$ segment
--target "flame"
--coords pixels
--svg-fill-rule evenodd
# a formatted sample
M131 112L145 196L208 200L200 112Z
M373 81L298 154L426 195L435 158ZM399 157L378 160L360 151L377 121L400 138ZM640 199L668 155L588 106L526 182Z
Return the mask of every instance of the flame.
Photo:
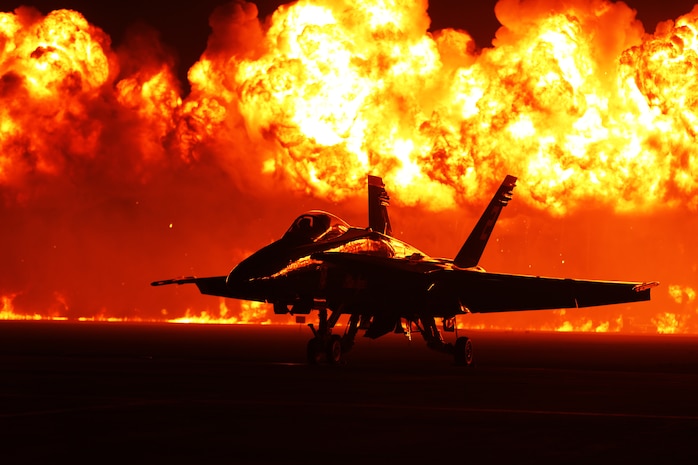
M669 312L665 312L658 315L652 319L652 323L656 326L656 332L660 334L672 334L684 332L682 329L682 325L681 318L675 314Z
M17 294L7 295L0 296L0 301L2 305L0 308L0 320L35 320L33 321L46 320L59 321L66 320L67 318L54 314L49 315L33 312L35 313L21 313L15 310L13 302Z
M102 313L90 316L82 316L75 318L70 318L64 314L58 313L47 315L36 313L22 313L15 310L13 302L16 295L2 295L0 299L0 320L36 320L65 321L72 320L82 322L159 322L195 324L255 324L268 325L273 323L278 324L292 324L290 318L286 321L277 320L273 322L269 316L269 310L268 305L258 302L242 302L240 312L230 309L224 299L219 299L219 313L215 315L206 310L198 312L188 308L183 317L167 318L167 310L163 311L163 318L117 317Z
M258 302L241 302L242 310L236 315L229 309L225 300L221 298L219 301L219 316L213 316L205 311L197 313L188 308L185 316L167 320L169 323L187 323L210 324L259 324L266 325L271 324L271 320L268 316L268 309L266 304Z
M63 170L63 164L56 152L64 152L83 157L90 157L97 149L96 140L102 127L98 121L86 122L84 98L98 97L100 89L110 79L110 62L115 58L108 52L109 38L100 30L90 25L79 13L66 10L55 11L42 18L31 10L21 9L15 14L0 13L0 42L4 45L0 59L0 71L2 75L2 103L0 113L0 184L16 184L30 171L55 175ZM76 120L82 123L78 125L69 124Z
M429 32L426 0L354 3L325 0L281 5L263 30L250 3L217 10L211 20L214 30L209 49L188 73L193 92L183 100L169 60L154 56L138 70L138 52L113 53L108 36L75 11L57 10L44 17L26 7L2 16L3 51L0 66L3 76L0 181L11 185L29 171L58 174L70 157L92 158L103 152L109 118L94 118L106 99L121 117L141 127L129 134L145 161L162 159L169 150L185 161L197 160L206 147L218 146L236 137L259 147L256 172L280 175L293 187L338 199L359 194L366 172L381 172L401 203L443 209L480 196L484 186L497 182L505 170L518 173L522 181L518 194L530 205L560 214L586 203L609 204L623 212L681 204L696 209L696 160L691 150L698 124L695 108L698 10L660 25L654 35L646 35L626 4L601 1L529 6L526 15L518 15L518 2L502 0L495 10L502 25L491 49L476 50L468 33L452 30ZM229 40L231 24L241 24L259 43L247 44L239 36Z
M44 16L30 7L0 14L0 200L5 228L0 232L10 270L1 275L2 317L26 316L141 321L278 322L262 305L221 302L217 310L187 291L173 293L161 314L163 295L142 287L152 279L182 270L201 275L226 267L263 245L288 224L287 209L310 199L353 212L355 203L364 201L366 172L383 175L397 212L410 217L405 223L445 250L456 249L460 228L446 231L446 246L433 240L422 217L443 214L449 228L456 208L480 206L506 172L519 176L513 219L501 220L502 245L488 259L495 264L518 265L521 272L544 274L527 263L511 263L512 237L532 249L521 260L550 255L549 271L583 275L587 271L659 270L672 284L649 312L637 318L627 307L594 314L555 313L526 322L530 315L507 316L506 323L471 318L465 326L587 331L698 330L693 235L698 199L695 146L698 129L698 8L647 33L628 5L601 0L545 1L501 0L494 10L501 24L491 48L478 49L468 32L453 29L431 30L426 0L363 1L303 0L284 5L262 22L253 3L230 3L213 10L208 48L188 72L190 92L185 96L176 76L176 61L152 30L135 30L115 49L108 34L75 11L57 10ZM566 242L598 240L588 223L612 230L606 235L624 237L644 260L622 251L623 239L605 245L614 254L587 252L589 259ZM549 217L571 221L557 230ZM664 233L680 235L668 247ZM583 216L592 209L603 219Z
M683 304L684 302L688 304L692 303L696 297L696 292L692 287L688 286L684 286L673 284L668 286L668 291L672 299L678 304Z
M695 39L698 10L660 27L655 36L646 36L626 4L597 1L547 5L520 18L518 2L500 1L496 11L502 25L492 48L475 51L468 33L452 30L429 32L425 1L394 2L389 15L382 12L383 2L366 2L352 7L342 0L317 2L302 1L277 9L256 53L248 57L206 54L190 74L201 107L212 101L240 111L249 137L265 148L261 164L265 173L281 173L294 187L339 200L357 193L366 172L381 172L401 202L410 205L420 203L438 209L450 208L464 199L478 198L484 186L497 182L505 170L518 173L523 181L517 193L530 205L560 214L586 203L606 204L624 212L677 204L696 208L695 159L691 151L697 119L692 98L698 43Z
M9 295L5 296L0 296L0 302L2 303L2 307L0 309L0 320L40 320L44 318L38 314L32 315L20 315L16 313L13 304L14 295Z

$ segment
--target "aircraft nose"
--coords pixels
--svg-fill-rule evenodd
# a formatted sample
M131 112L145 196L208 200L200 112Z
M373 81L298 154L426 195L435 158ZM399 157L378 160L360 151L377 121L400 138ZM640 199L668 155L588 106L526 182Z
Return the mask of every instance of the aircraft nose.
M243 282L248 280L248 277L243 277L244 273L240 271L240 266L238 265L230 271L226 279L226 284L229 288L233 289L240 286Z
M249 298L249 277L237 267L236 267L227 275L225 283L226 287L231 294L243 299Z
M260 276L260 273L256 266L248 258L240 263L231 270L226 279L226 284L229 289L244 289L248 288L254 279Z

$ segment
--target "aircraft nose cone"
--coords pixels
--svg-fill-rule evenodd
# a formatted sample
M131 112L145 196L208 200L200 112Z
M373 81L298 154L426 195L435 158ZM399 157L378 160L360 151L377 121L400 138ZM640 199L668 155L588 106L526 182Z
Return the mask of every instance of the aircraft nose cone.
M245 275L244 270L240 270L240 266L238 265L230 271L226 279L226 284L229 288L233 289L240 286L244 282L248 281L249 277Z

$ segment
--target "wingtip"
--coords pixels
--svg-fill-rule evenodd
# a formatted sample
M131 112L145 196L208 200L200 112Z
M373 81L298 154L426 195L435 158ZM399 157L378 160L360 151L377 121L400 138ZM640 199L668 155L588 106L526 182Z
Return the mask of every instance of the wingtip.
M638 293L659 286L659 282L655 281L651 281L653 282L644 282L633 287L633 291L638 292Z
M161 286L175 284L181 285L182 284L193 283L196 281L196 277L192 276L187 277L173 278L170 279L154 281L149 284L152 286Z

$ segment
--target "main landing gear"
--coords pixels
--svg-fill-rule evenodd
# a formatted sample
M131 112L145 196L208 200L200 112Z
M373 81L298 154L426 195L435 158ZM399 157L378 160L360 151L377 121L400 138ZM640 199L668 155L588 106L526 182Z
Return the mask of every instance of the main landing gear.
M360 315L352 313L347 328L343 336L332 334L332 329L339 319L341 312L335 310L328 316L327 308L319 309L319 322L317 330L313 324L308 324L315 337L309 340L307 347L307 359L309 364L314 365L324 361L332 365L341 364L344 360L344 354L351 349L360 325ZM412 323L417 324L417 331L421 333L429 348L452 355L456 365L465 366L473 366L473 349L471 340L467 337L457 337L455 344L448 343L444 341L433 317L421 316L418 321L409 323L411 329Z
M454 349L454 357L456 365L465 366L472 366L473 360L473 351L472 344L471 340L467 337L458 337L455 344Z
M420 316L419 320L422 326L418 328L429 348L442 352L450 354L454 356L455 365L468 366L472 366L473 362L473 350L471 340L467 337L457 337L455 345L445 342L439 330L433 317Z
M333 311L329 317L326 308L319 309L319 322L317 330L312 324L308 325L313 332L314 337L308 341L307 350L307 359L309 364L314 365L324 361L334 365L343 363L344 354L352 348L359 325L360 315L351 315L348 326L343 336L332 334L332 329L339 319L341 312L337 311Z

